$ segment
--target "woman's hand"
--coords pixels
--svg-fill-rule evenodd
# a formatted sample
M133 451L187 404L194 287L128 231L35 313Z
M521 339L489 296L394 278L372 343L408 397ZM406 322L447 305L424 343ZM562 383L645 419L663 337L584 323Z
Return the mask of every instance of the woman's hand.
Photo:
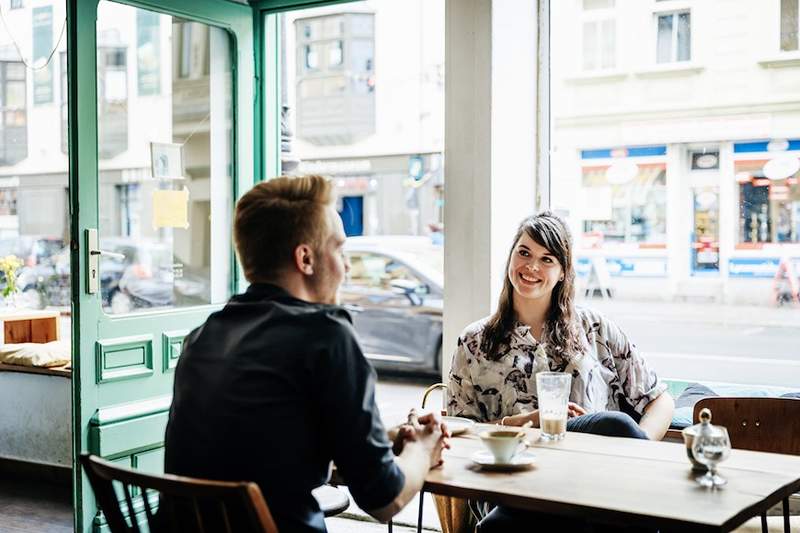
M587 414L587 412L584 408L577 404L573 402L568 402L568 418L573 418Z

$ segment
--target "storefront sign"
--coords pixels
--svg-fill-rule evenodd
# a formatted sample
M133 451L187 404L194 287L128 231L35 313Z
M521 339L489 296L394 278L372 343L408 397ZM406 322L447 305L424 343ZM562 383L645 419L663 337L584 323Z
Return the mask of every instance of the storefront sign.
M625 258L607 257L605 259L608 272L613 277L667 277L667 259L660 257L629 257ZM585 257L577 259L575 267L578 277L584 277L588 276L591 270L591 259Z
M780 262L780 258L776 257L766 257L762 258L733 258L729 259L729 277L750 278L773 278L777 272ZM800 271L800 258L792 258L796 272Z
M370 159L355 159L353 160L330 160L302 161L299 165L298 171L302 174L319 174L323 175L336 174L348 174L369 173L373 170Z

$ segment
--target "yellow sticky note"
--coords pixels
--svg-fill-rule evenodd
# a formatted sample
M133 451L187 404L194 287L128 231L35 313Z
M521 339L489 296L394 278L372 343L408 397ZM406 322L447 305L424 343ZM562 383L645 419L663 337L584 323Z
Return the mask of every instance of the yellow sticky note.
M189 192L185 187L183 190L154 190L152 198L153 222L153 228L159 228L168 227L189 228L188 217L188 208Z

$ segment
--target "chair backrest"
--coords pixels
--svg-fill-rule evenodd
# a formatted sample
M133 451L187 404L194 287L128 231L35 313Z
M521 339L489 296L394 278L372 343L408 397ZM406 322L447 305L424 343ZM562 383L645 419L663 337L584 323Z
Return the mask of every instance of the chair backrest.
M100 508L104 514L112 533L138 533L162 531L179 532L218 532L277 533L277 528L258 485L251 482L222 482L171 475L150 475L117 466L95 456L84 453L80 456L80 461L90 481ZM146 522L147 528L143 531L141 522Z
M778 453L800 455L800 400L788 398L739 397L712 397L703 399L695 404L693 418L697 422L700 409L709 408L712 413L712 424L727 427L733 448Z

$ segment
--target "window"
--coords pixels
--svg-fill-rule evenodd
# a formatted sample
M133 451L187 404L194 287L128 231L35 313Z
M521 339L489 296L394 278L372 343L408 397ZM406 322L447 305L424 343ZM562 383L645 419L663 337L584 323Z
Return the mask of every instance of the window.
M68 39L59 37L67 9L67 1L32 2L21 0L0 0L3 10L12 9L6 18L7 26L0 24L0 256L14 254L25 263L17 272L20 291L12 301L8 300L1 305L34 308L51 307L61 311L70 309L70 271L69 250L66 244L69 234L68 158L64 156L68 147L62 136L66 134L66 126L61 124L61 117L67 117L67 102L65 68ZM61 337L68 339L71 329L68 322L61 322ZM21 54L17 50L12 41L19 43Z
M583 230L586 239L601 239L606 243L641 243L651 245L664 245L666 241L666 182L665 178L666 166L662 163L635 163L632 158L621 162L613 162L608 165L596 166L590 163L583 168L584 205L588 208Z
M768 160L735 161L734 169L738 188L738 198L735 199L739 208L739 230L738 243L745 245L764 243L800 243L800 172L776 179L771 179L765 176L764 167ZM800 156L792 155L795 160Z
M26 69L23 63L18 61L0 61L0 166L16 164L26 158L28 153L27 132L26 88Z
M319 68L320 61L319 60L319 45L305 45L304 48L304 65L307 70L315 70Z
M351 264L351 269L348 276L347 283L348 287L364 287L387 291L392 291L393 287L402 286L402 284L413 284L420 287L425 285L410 271L409 266L390 257L376 254L355 252L348 254ZM395 283L399 280L401 284Z
M32 11L33 41L33 64L36 68L33 72L33 104L44 104L53 102L54 97L53 80L53 64L50 60L54 45L53 32L53 6L36 7Z
M678 13L656 14L657 28L656 63L671 63L691 60L691 21L689 12L680 12Z
M328 65L333 68L342 65L343 61L343 42L340 40L332 43L328 45Z
M68 81L67 58L66 52L59 52L59 59L60 85L60 110L61 132L61 152L68 155L68 89L67 85Z
M798 9L798 0L781 0L780 25L780 51L798 51L798 30L800 27L800 9Z
M296 58L297 136L319 145L346 144L358 139L364 139L375 131L374 27L373 13L333 13L294 20L294 38ZM339 97L339 102L323 99Z
M122 46L98 46L98 151L100 159L107 159L117 156L128 149L128 87L127 48Z
M615 4L614 0L583 0L582 55L582 67L584 71L611 69L616 67L616 24L614 8Z
M137 80L138 94L143 96L158 94L160 90L160 63L159 59L160 51L160 15L156 13L140 10L137 14Z

